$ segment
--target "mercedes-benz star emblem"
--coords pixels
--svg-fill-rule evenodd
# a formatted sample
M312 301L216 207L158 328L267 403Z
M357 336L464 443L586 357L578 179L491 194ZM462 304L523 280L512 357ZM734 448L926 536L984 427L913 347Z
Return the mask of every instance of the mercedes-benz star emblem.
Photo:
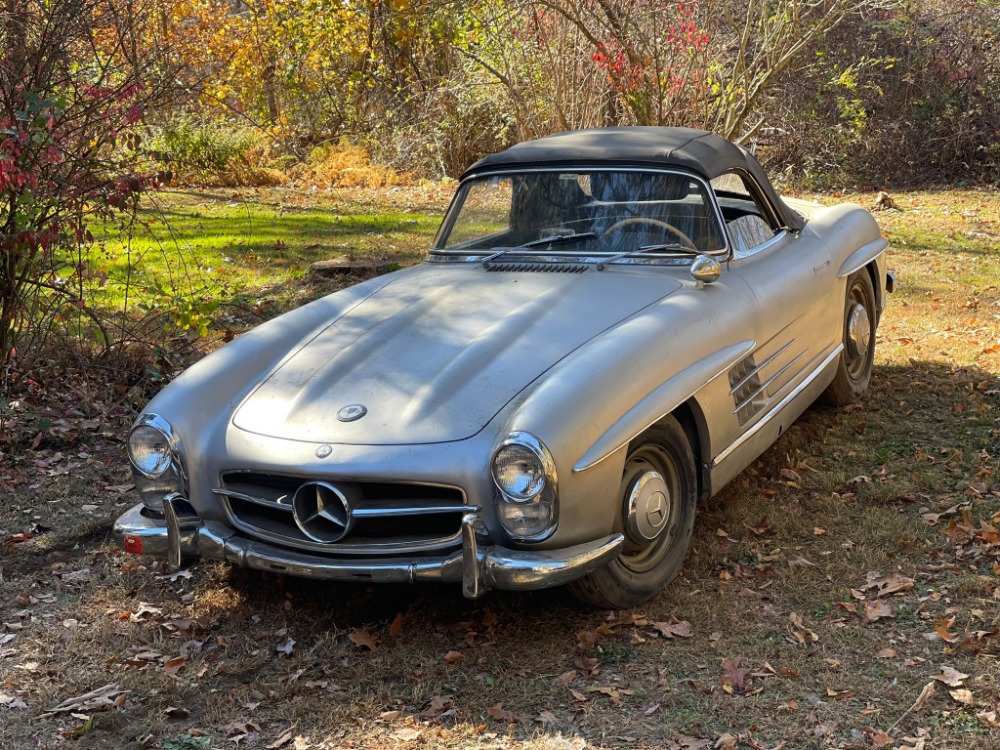
M355 421L363 417L367 412L367 408L361 404L351 404L341 408L337 413L338 420L344 422L350 422Z
M350 505L344 493L328 482L316 481L302 484L295 492L292 502L293 517L300 530L311 540L322 543L334 543L345 537L351 529L353 518Z
M332 446L328 444L325 444L318 447L315 452L316 457L321 459L329 457L332 454L333 450Z

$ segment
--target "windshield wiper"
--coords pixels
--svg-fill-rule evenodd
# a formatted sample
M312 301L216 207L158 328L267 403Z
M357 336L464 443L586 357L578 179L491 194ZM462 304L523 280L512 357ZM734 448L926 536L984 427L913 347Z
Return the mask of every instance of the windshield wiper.
M649 245L641 246L637 249L624 252L613 255L597 264L596 269L601 272L606 265L623 258L648 252L674 250L679 250L690 255L700 255L701 251L681 243L660 243Z
M555 244L567 241L588 238L595 238L598 236L593 232L581 232L583 233L564 234L554 235L534 240L517 246L519 248L528 248L551 244Z
M516 250L554 244L566 241L584 239L595 238L598 236L593 232L581 232L583 233L563 234L550 236L541 238L516 246L504 248L494 253L487 256L481 260L484 266L488 263L492 261L500 258L509 252Z

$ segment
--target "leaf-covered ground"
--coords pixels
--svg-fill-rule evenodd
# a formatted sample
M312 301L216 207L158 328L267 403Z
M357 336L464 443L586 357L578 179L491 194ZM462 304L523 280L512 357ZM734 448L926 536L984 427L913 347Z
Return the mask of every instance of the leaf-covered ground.
M467 603L455 586L375 587L307 583L204 564L174 575L115 550L108 536L113 517L135 501L122 454L122 436L145 394L127 383L96 383L72 376L40 373L0 417L0 743L11 748L494 748L846 748L955 749L1000 747L1000 477L997 442L1000 431L1000 198L989 192L894 194L897 209L879 211L900 283L880 328L875 376L863 405L841 410L813 408L755 464L701 510L691 554L678 581L641 610L608 613L585 610L559 590L520 595L497 593ZM372 198L371 212L384 214L387 205ZM874 195L853 198L873 206Z

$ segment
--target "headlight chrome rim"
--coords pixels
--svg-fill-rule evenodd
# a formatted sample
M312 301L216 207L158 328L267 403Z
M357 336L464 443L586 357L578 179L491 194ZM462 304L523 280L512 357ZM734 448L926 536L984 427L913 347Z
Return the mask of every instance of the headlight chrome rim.
M130 463L136 472L146 479L155 480L163 478L172 469L179 475L178 445L179 441L169 423L159 415L152 413L147 413L142 415L130 431L127 440L127 451ZM133 453L132 438L140 429L152 429L159 433L165 441L166 449L163 459L155 465L155 471L140 465Z
M511 432L493 451L490 463L490 473L500 502L510 505L523 507L531 505L539 505L548 507L549 522L545 527L532 534L516 533L500 518L505 529L512 539L523 542L540 542L550 537L555 531L558 525L558 489L555 463L549 450L539 438L527 432ZM531 494L519 494L508 492L498 476L497 463L502 450L514 446L529 451L539 463L541 479L537 487L533 487Z

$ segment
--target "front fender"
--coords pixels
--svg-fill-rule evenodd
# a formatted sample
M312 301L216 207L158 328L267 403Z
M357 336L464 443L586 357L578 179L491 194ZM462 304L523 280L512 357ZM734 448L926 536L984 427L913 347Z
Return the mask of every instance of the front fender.
M684 403L703 387L725 373L754 349L754 340L743 340L723 348L703 358L671 377L648 394L632 407L605 432L581 457L573 467L573 472L582 472L594 466L630 442L645 430Z
M525 431L538 437L551 450L559 481L559 527L546 545L574 544L612 532L620 516L620 487L624 457L629 441L723 372L753 347L756 303L748 287L734 274L724 274L720 281L702 286L685 279L683 288L610 329L563 360L509 406L500 419L496 433L501 438L513 431Z

